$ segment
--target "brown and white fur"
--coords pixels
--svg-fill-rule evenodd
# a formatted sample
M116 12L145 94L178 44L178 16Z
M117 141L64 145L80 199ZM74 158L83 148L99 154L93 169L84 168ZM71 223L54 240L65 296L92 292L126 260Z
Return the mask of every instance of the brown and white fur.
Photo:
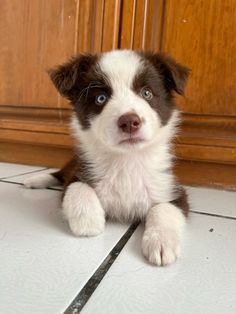
M171 141L176 132L176 126L179 121L179 113L174 103L173 92L183 94L188 75L188 69L177 63L170 57L164 54L154 53L136 52L128 50L116 50L98 55L81 55L74 57L67 63L48 71L52 81L59 92L71 102L73 109L71 124L72 133L79 143L74 158L61 171L50 174L41 174L28 179L24 183L27 188L42 188L61 183L65 186L62 205L64 215L68 221L73 234L77 236L94 236L103 232L106 218L127 221L141 220L145 221L145 230L142 242L142 252L150 262L157 265L166 265L175 261L180 251L180 240L188 210L188 205L185 192L176 182L172 172L173 158L171 152Z

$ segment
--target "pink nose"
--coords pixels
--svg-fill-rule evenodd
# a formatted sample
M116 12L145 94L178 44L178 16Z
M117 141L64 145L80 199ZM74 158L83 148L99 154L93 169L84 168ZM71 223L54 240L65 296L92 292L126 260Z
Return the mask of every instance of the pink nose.
M134 113L129 113L122 115L118 120L118 126L123 132L128 133L134 133L140 129L142 123L138 115Z

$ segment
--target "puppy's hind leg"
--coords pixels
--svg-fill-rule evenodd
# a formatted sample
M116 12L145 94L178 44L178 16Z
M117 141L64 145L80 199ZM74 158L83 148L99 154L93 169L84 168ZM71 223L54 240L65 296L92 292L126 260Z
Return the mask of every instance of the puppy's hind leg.
M63 213L69 223L72 232L77 236L94 236L100 234L104 230L105 222L105 214L100 202L94 189L88 185L84 183L80 182L74 182L68 186L65 192L62 205L63 209Z

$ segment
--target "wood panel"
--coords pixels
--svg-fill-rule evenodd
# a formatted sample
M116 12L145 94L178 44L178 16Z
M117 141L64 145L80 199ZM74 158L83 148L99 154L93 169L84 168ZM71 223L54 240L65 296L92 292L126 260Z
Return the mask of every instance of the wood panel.
M236 118L232 116L222 116L224 117L209 115L205 115L183 114L182 132L178 142L186 144L193 144L206 145L220 147L236 147Z
M36 143L34 144L28 144L20 142L19 143L13 142L0 142L0 151L1 161L16 163L20 163L30 165L35 165L59 168L63 166L66 162L72 158L73 154L71 147L66 148L64 147L60 147L52 145L48 146L44 145L40 145Z
M164 10L161 50L174 55L177 60L188 65L192 71L184 98L177 96L177 104L183 112L183 120L182 131L176 141L175 152L181 162L177 168L177 173L183 183L192 184L196 181L200 185L219 187L236 188L236 57L236 42L232 39L236 37L236 2L231 0L220 1L210 0L205 1L187 0L176 1L166 0Z
M68 58L74 51L76 12L76 2L73 0L62 1L52 0L35 0L31 1L27 0L0 0L0 52L1 56L0 61L0 105L17 106L26 106L60 108L63 102L52 86L46 73L46 69L56 63L59 63Z
M133 0L135 1L124 0L123 3L121 21L121 29L119 47L123 49L135 49L139 50L143 49L152 50L156 51L160 49L162 28L162 20L163 16L164 0Z
M177 157L186 160L202 161L226 164L236 164L236 118L231 116L225 117L204 115L184 114L181 130L178 137L175 141L176 146L175 151Z
M177 177L182 184L187 185L200 186L204 186L222 189L232 190L236 191L236 165L232 165L213 163L201 162L193 161L179 160L176 165L174 170Z
M85 1L78 1L78 23L76 32L77 34L76 52L100 52L118 48L119 25L120 19L121 4L121 0L106 1L106 0L89 0Z
M185 99L179 99L179 105L183 111L189 113L215 115L225 116L230 115L236 116L236 40L236 5L235 0L182 0L180 1L170 0L165 1L164 27L162 41L162 50L174 55L178 60L188 65L192 70L191 78L186 93Z
M98 1L91 0L86 1L78 1L78 6L77 8L78 12L78 16L76 28L76 44L75 42L76 47L75 52L90 52L101 51L102 45L102 38L103 26L104 12L105 0L96 0Z
M121 2L121 0L114 0L112 1L105 1L104 17L103 26L102 43L102 47L101 51L107 51L118 48L118 43L120 27Z
M36 0L32 1L28 0L24 0L20 1L16 0L2 0L0 3L0 29L1 33L0 42L0 77L1 81L0 90L0 106L7 106L43 108L58 108L58 118L60 121L60 109L63 108L69 109L68 102L60 97L51 83L46 72L47 69L66 60L72 55L79 52L99 52L116 48L118 44L120 9L121 9L120 0L111 1L99 0L78 1L70 0L63 1L53 0Z

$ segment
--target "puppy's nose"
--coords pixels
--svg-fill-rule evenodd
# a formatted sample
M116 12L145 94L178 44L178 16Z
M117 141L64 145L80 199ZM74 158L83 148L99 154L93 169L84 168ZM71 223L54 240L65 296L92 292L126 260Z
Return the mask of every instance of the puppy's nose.
M123 132L128 133L134 133L140 129L142 123L141 120L137 114L133 113L129 113L122 115L118 120L118 126Z

